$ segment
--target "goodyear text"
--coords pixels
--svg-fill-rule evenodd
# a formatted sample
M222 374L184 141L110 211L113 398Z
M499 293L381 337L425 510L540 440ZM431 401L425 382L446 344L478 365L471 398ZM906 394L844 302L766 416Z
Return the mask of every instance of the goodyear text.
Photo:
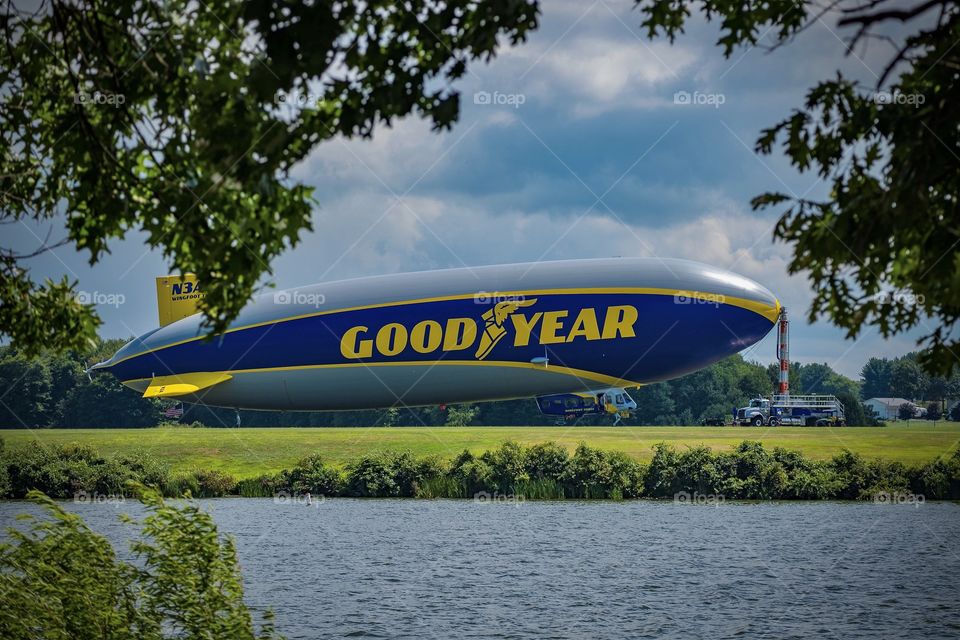
M478 320L470 317L454 317L443 320L424 319L411 325L390 321L379 326L357 325L346 330L341 336L340 349L343 357L349 359L371 358L375 355L390 357L397 356L409 348L420 354L474 350L473 357L479 360L486 358L496 344L511 333L513 347L526 347L533 344L545 345L635 337L635 324L638 318L638 310L633 305L615 305L599 311L593 307L572 310L534 311L536 299L521 301L508 301L497 303Z

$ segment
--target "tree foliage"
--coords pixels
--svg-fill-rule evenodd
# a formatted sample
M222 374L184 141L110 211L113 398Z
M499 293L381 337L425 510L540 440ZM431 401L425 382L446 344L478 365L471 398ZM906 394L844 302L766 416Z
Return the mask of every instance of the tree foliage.
M948 377L927 374L918 363L916 353L911 353L891 360L884 358L871 358L864 366L861 373L862 378L861 397L867 399L874 397L899 397L910 400L928 399L939 401L942 405L949 398L960 396L960 372L956 372Z
M885 358L871 357L861 370L862 383L861 388L861 394L864 399L879 397L890 397L890 370L891 362Z
M92 349L59 353L44 353L39 356L32 356L11 347L0 347L0 427L12 428L57 427L144 427L157 425L160 420L160 404L154 400L144 399L111 376L88 378L84 371L87 366L104 358L104 353L113 353L123 344L123 340L98 340Z
M848 52L867 44L886 23L907 24L910 32L895 48L875 87L865 87L839 74L810 88L804 104L783 120L764 130L756 143L757 152L770 155L779 145L797 170L814 172L831 187L825 200L810 200L791 193L769 192L753 199L755 209L786 205L773 234L793 246L790 273L808 273L816 295L809 313L810 321L826 315L852 339L866 326L876 326L885 337L917 327L925 331L920 361L927 370L946 375L956 366L960 343L955 330L960 311L960 132L958 117L960 51L955 46L960 36L960 7L952 0L875 1L843 0L827 3L780 0L747 4L733 0L678 1L674 0L637 0L648 36L666 35L671 41L682 31L695 6L710 20L719 22L721 34L717 43L728 58L738 46L756 46L768 33L774 47L783 46L806 27L839 14L838 26L851 30Z
M0 636L12 640L42 638L52 639L137 638L144 640L226 638L247 639L276 638L269 615L258 632L243 598L243 589L233 540L221 537L210 515L191 503L180 505L167 504L154 492L144 489L141 496L149 512L142 524L142 536L132 546L140 561L135 564L120 560L107 540L89 529L79 515L71 513L44 495L33 491L29 497L43 507L46 518L28 518L28 529L10 528L9 541L0 548Z
M520 0L425 2L325 2L280 4L262 0L91 1L49 0L39 3L10 1L1 17L5 43L0 49L0 139L0 185L3 195L2 221L44 221L65 214L68 237L60 240L88 253L95 264L115 241L133 230L143 230L148 247L160 248L174 270L197 273L207 293L201 304L208 329L221 332L249 299L272 260L311 227L312 191L289 173L320 142L336 137L370 136L375 128L412 113L429 120L436 129L448 128L459 115L459 95L451 86L474 60L489 60L503 42L518 43L537 25L537 2ZM30 255L0 250L0 331L25 350L87 348L99 321L92 308L78 303L69 282L34 284L23 263Z
M908 420L913 419L916 415L916 406L910 402L906 402L899 405L898 410L898 417L902 420Z

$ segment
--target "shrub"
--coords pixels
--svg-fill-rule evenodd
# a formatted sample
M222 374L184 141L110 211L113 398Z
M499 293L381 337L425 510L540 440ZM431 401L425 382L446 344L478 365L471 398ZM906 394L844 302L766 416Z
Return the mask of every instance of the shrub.
M140 560L136 566L119 560L108 541L90 530L79 516L69 513L44 495L33 491L28 496L44 508L47 518L30 518L28 531L9 530L12 543L0 547L0 602L5 603L0 618L0 637L15 640L34 638L136 638L161 639L169 633L182 638L229 638L243 640L276 638L269 612L258 633L243 597L243 586L232 540L220 536L211 517L192 504L174 506L166 504L156 493L145 489L142 499L149 512L142 524L142 537L132 545Z
M148 487L160 488L167 482L170 475L170 469L168 464L142 451L137 451L131 454L120 456L114 459L116 463L130 471L135 481Z
M559 481L549 478L537 478L520 482L513 488L513 493L525 500L557 500L565 498L563 486Z
M443 476L438 477L431 477L423 479L417 486L416 497L429 499L440 498L463 498L467 497L467 493L465 485L459 480L453 477Z
M912 492L924 496L929 499L948 499L955 500L960 499L960 448L947 459L940 458L933 462L918 468L909 470L907 474Z
M416 478L413 490L416 497L436 498L441 497L465 497L465 490L460 482L450 476L450 462L439 456L434 455L422 458L416 461Z
M527 472L527 451L518 443L511 441L505 441L496 449L484 453L479 457L490 468L490 478L496 489L506 493L515 492L515 488L518 483L525 482L529 479Z
M681 492L722 495L732 499L870 499L878 493L918 493L932 499L960 499L960 451L926 465L907 468L902 463L866 459L847 450L827 462L811 461L798 452L777 448L767 452L759 442L744 441L729 453L713 454L708 447L694 447L680 453L664 443L656 444L652 461L647 467L621 452L606 452L580 444L572 456L554 442L527 447L509 441L476 457L466 450L450 462L437 456L417 458L407 452L381 452L360 458L347 468L346 474L325 463L319 455L306 456L290 470L237 482L230 475L217 471L199 471L171 476L167 465L141 452L123 457L103 457L89 447L76 445L40 447L37 442L11 452L0 445L0 496L24 497L31 488L42 489L54 497L69 498L79 491L128 495L131 483L157 486L167 496L219 497L233 492L245 496L270 496L282 491L330 496L456 498L474 496L482 492L512 493L532 499L672 497Z
M285 475L287 489L296 494L310 493L315 495L330 496L340 495L344 482L340 472L336 469L325 464L319 453L300 460L295 467Z
M68 513L50 499L31 491L30 498L43 506L49 518L43 520L28 515L29 530L23 531L9 530L13 544L0 549L0 566L2 573L0 584L0 600L4 603L0 623L0 637L14 639L49 637L65 638L132 637L133 627L149 616L136 607L136 594L133 588L137 571L120 563L107 540L91 531L77 515ZM151 619L148 628L156 624Z
M92 468L94 485L92 490L102 494L119 495L125 495L130 492L129 487L129 482L139 482L140 476L123 461L116 458L104 460L104 463Z
M216 497L221 497L229 494L235 491L237 483L233 476L220 471L212 470L198 470L193 474L196 479L198 489L195 497L201 497L205 498Z
M553 442L548 442L534 445L527 450L526 457L526 475L532 479L545 479L560 480L569 459L569 453L565 448Z
M492 492L498 490L491 468L484 460L474 457L470 452L465 450L454 461L451 466L450 475L464 486L466 496L474 496L481 492Z
M200 492L199 482L195 474L179 474L170 477L166 483L162 486L162 492L164 496L177 498L189 495L195 497L199 496Z
M771 454L764 449L762 443L755 441L743 441L737 447L734 452L734 457L736 461L736 471L737 477L744 479L754 477L759 477L763 470L772 460Z
M737 499L771 499L783 497L790 480L786 467L792 462L787 455L787 464L780 462L757 441L743 441L732 453L719 455L718 459L723 479L717 488L717 492L727 497Z
M863 499L871 499L879 493L884 492L889 494L902 493L909 493L910 484L905 466L899 462L876 459L868 463L867 487L858 498Z
M589 447L582 442L567 463L562 479L565 494L577 498L609 498L612 486L610 465L603 451Z
M612 497L627 499L640 498L643 494L646 468L623 452L613 452L606 455L610 473L610 480L609 484Z
M411 497L415 495L416 483L418 477L416 461L410 453L383 452L363 457L348 468L346 491L348 495L360 497Z
M916 406L909 402L901 404L898 408L898 417L902 420L910 420L914 418L916 413Z
M124 495L129 493L128 484L132 482L161 487L168 482L169 471L166 465L141 453L128 456L104 457L88 446L73 444L63 446L51 445L42 446L37 441L14 450L4 451L0 456L0 477L5 477L7 481L1 495L22 498L33 488L55 498L69 498L80 492Z
M418 461L416 470L418 477L422 481L428 480L434 478L439 478L448 475L451 466L449 461L437 455L433 455L422 458Z
M710 494L717 493L722 483L721 473L716 463L717 459L711 454L711 450L703 445L689 449L679 455L676 459L676 468L673 478L673 485L674 493L682 491L692 493Z
M792 472L782 494L778 497L787 498L814 500L827 499L836 495L840 485L835 473L825 465L818 465L808 469L797 469Z
M417 459L409 452L393 453L387 454L396 483L399 490L399 495L403 497L411 497L415 496L417 484L421 477L420 475L421 469Z
M9 492L14 498L24 498L30 490L36 489L57 498L65 498L73 495L77 477L85 474L75 469L69 469L64 450L56 446L43 446L38 442L32 442L16 450L4 451L3 463L7 470L10 485Z
M829 465L836 475L836 487L833 496L843 499L870 499L879 492L896 493L909 491L910 484L906 468L901 463L881 460L866 461L859 455L846 450L829 461Z
M277 474L267 474L238 481L236 489L237 495L244 497L272 497L285 490L289 492L289 484L285 471Z
M2 463L2 457L0 457L0 498L4 498L11 497L12 491L12 486L7 465Z
M654 456L648 468L644 484L644 494L651 497L671 497L680 491L677 477L678 455L674 448L664 443L658 443L654 447Z

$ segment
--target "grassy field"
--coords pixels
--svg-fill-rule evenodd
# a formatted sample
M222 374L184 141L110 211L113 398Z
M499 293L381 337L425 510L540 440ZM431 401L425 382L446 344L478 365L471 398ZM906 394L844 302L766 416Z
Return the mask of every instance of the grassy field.
M915 422L878 428L833 428L787 427L768 428L694 427L518 427L288 428L199 429L191 428L129 429L52 429L0 431L9 448L37 440L44 443L84 442L106 453L145 450L168 461L175 471L199 468L221 470L242 478L287 468L306 455L319 451L332 463L342 464L375 450L408 450L418 455L437 454L450 457L465 449L479 453L509 439L526 444L553 441L573 449L581 441L599 448L623 451L641 460L649 460L655 443L666 442L678 447L704 444L716 451L729 450L744 439L759 440L767 447L781 446L801 451L811 458L826 459L846 448L868 457L880 457L909 463L928 462L956 448L960 440L960 424Z

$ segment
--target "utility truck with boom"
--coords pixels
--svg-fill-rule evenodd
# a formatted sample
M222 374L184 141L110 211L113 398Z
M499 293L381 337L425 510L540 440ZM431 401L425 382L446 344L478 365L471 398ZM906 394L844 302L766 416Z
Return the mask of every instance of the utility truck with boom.
M777 392L770 397L759 397L751 400L748 406L737 409L733 425L773 426L784 425L815 426L845 426L844 406L835 396L818 394L810 395L791 395L789 391L789 323L786 310L782 308L778 323L777 357L779 364L779 378Z

